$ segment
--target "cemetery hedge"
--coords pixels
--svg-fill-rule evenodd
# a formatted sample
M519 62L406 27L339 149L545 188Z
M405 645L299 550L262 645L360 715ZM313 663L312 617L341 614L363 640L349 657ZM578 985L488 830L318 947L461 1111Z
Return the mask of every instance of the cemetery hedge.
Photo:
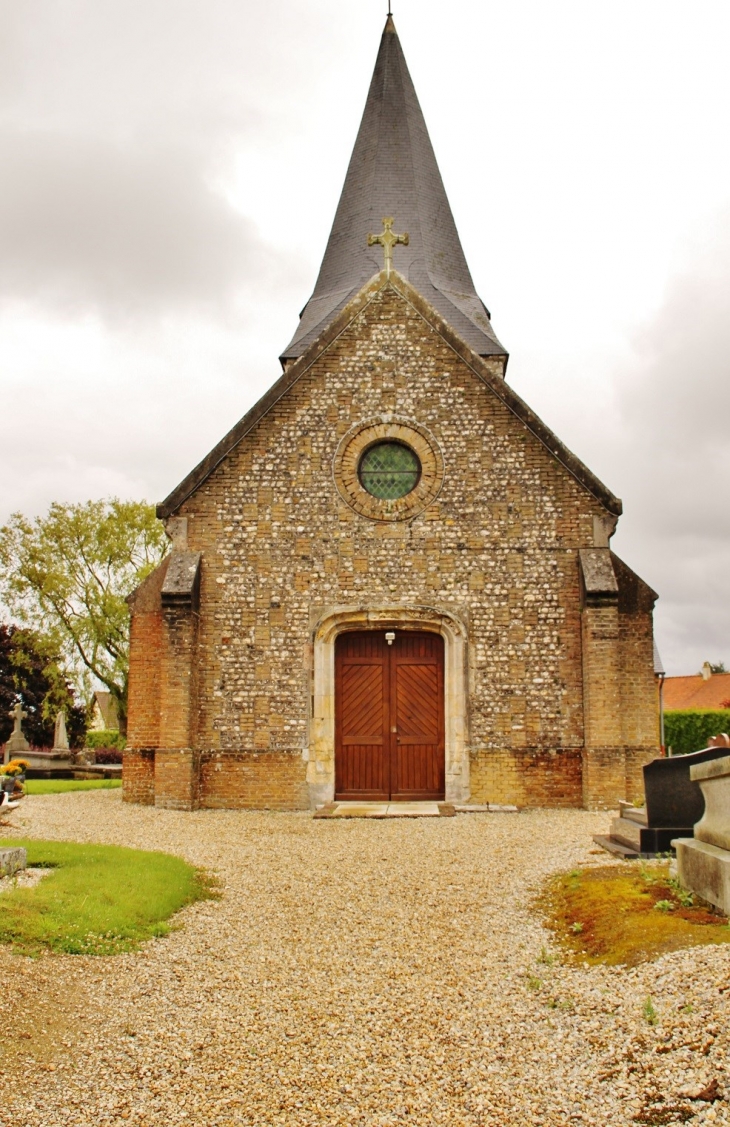
M674 754L685 754L700 750L707 746L708 739L723 732L730 732L730 709L714 710L670 710L665 712L664 720L665 728L665 745L672 748Z
M119 730L115 729L91 729L86 732L85 741L85 747L92 749L116 749L123 750L125 746L125 738Z

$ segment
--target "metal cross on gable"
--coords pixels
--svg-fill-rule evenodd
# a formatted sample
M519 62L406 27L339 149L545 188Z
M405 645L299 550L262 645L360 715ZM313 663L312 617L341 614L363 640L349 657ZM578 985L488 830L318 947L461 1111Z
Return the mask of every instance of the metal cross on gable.
M368 246L379 244L383 246L384 252L384 265L386 277L390 276L393 263L393 249L396 244L409 245L409 233L401 235L393 233L392 229L394 221L394 217L386 217L382 220L384 231L378 235L368 234Z

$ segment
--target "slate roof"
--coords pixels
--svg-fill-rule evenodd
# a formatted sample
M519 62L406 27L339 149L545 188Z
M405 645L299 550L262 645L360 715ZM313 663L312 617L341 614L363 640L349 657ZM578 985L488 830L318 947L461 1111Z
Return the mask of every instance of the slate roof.
M315 289L301 315L299 327L281 357L282 361L300 357L356 293L384 266L381 246L367 247L367 235L381 233L383 217L394 216L394 232L409 235L409 245L394 248L394 266L479 356L507 355L492 329L489 312L475 291L425 123L391 15L384 30L365 109Z

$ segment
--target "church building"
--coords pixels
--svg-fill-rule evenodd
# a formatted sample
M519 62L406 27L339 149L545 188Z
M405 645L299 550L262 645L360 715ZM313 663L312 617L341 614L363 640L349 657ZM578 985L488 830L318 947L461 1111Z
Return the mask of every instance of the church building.
M363 117L316 286L281 360L283 373L258 402L157 508L171 541L170 554L130 598L131 644L124 799L180 809L233 807L305 810L336 800L413 800L602 808L642 796L642 765L659 753L657 690L653 668L652 610L657 595L609 548L622 503L568 450L506 382L507 355L476 292L392 17L387 18Z

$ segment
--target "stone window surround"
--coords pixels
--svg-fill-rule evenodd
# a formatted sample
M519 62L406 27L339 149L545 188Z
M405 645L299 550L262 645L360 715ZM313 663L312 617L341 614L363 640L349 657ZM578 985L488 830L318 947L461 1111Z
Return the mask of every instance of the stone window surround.
M335 641L339 634L354 630L424 630L440 634L444 639L445 801L459 803L468 801L470 792L467 735L468 676L467 669L467 633L464 623L454 614L431 607L411 605L374 607L336 607L328 610L319 618L313 633L312 699L313 706L308 757L307 779L312 809L323 803L333 801L335 790Z
M412 519L435 501L442 487L444 476L444 459L437 441L423 425L411 419L389 415L384 415L363 420L352 426L339 443L333 462L333 476L338 491L347 504L362 516L379 521L396 521ZM362 456L369 447L383 440L397 441L411 448L417 456L421 466L419 481L408 494L396 500L382 500L367 493L360 480L359 468Z

